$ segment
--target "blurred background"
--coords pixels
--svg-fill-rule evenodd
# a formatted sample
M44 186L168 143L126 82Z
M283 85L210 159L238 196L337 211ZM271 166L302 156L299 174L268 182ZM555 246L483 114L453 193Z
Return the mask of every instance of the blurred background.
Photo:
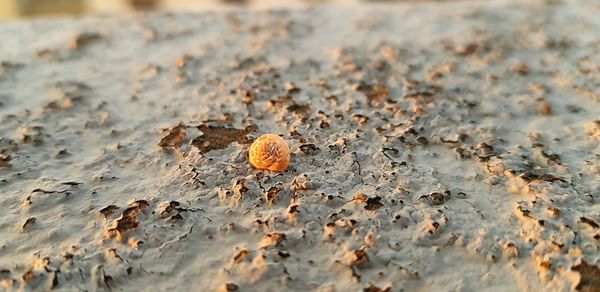
M133 11L146 11L151 10L174 11L199 11L230 6L249 6L259 8L270 8L311 5L314 4L332 4L349 5L364 2L393 2L414 1L416 0L0 0L0 20L6 20L44 16L75 16L88 13L125 13Z

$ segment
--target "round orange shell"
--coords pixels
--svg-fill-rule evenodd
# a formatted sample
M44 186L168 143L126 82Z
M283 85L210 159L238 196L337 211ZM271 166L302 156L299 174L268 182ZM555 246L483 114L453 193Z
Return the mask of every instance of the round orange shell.
M249 152L249 160L252 165L258 169L270 170L279 172L287 170L290 159L290 151L286 142L280 136L272 134L264 134L255 140L250 147Z

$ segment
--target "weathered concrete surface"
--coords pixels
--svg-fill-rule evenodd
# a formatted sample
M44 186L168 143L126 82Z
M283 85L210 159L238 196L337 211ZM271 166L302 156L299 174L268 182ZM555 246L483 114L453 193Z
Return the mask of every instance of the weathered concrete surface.
M598 289L600 165L600 9L594 1L467 1L463 2L406 4L394 6L325 7L294 11L167 14L15 22L0 24L0 206L0 284L7 289L32 289L201 290L205 289L354 291L369 287L393 290L541 290ZM254 170L246 160L247 144L263 132L281 134L294 153L288 171L280 174Z

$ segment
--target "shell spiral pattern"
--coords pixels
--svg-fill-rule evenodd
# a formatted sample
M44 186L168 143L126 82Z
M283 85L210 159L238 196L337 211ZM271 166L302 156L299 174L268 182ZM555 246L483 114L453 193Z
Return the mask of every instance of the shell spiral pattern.
M280 136L272 134L265 134L255 140L250 147L249 154L249 159L251 164L258 169L270 170L279 172L284 171L287 169L290 158L290 151L287 144Z

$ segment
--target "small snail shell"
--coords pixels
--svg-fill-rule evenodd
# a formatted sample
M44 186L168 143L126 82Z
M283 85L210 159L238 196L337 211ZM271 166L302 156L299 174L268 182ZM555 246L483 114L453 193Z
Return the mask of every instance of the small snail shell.
M284 171L287 169L290 158L290 151L288 145L282 138L277 135L271 134L264 134L255 140L250 147L249 152L249 159L251 164L258 169L270 170L279 172Z

